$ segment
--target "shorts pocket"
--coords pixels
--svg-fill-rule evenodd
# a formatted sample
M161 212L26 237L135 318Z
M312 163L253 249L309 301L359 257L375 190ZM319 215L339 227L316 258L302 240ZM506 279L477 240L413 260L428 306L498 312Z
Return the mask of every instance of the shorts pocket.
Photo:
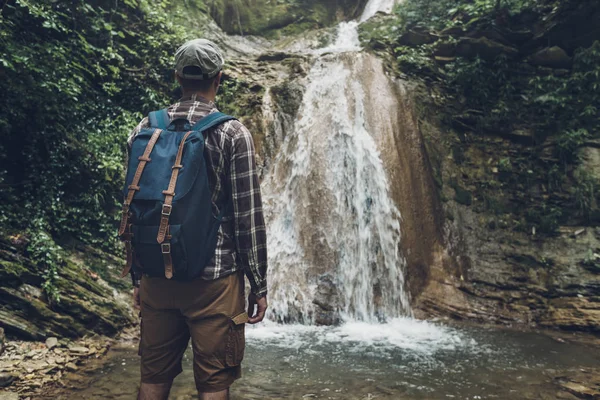
M242 362L245 348L245 325L248 321L248 316L246 312L243 312L231 318L230 327L227 340L226 353L226 366L231 367L237 366Z

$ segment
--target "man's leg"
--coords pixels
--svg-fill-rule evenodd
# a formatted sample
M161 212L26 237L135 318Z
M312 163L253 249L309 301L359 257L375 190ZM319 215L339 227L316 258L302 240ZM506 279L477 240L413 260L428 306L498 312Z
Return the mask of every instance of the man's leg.
M139 391L138 400L167 400L169 395L170 390L172 385L172 382L169 383L155 384L142 383Z
M138 400L167 400L174 379L182 370L182 359L188 345L190 334L184 317L178 309L173 308L179 292L180 283L161 279L144 277L141 284L140 293L142 324L139 354L141 358L141 385Z
M233 382L241 376L241 363L244 352L244 326L248 319L245 309L243 274L230 275L216 280L202 282L202 287L196 289L190 296L189 307L183 310L191 334L194 357L194 374L196 386L201 399L227 400L229 396L229 388Z
M228 389L217 392L209 393L199 393L199 396L200 400L229 400L229 389Z

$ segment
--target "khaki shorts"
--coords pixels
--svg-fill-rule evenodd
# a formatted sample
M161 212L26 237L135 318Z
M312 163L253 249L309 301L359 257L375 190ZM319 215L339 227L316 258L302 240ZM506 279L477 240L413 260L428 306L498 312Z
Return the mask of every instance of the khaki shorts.
M213 281L197 280L187 282L173 281L162 278L143 277L140 289L142 323L139 353L141 357L141 382L154 384L171 382L182 370L182 360L191 336L194 359L194 375L197 388L199 392L216 392L226 389L237 379L241 377L241 362L243 358L245 343L244 330L248 317L245 311L244 280L242 273L236 273Z

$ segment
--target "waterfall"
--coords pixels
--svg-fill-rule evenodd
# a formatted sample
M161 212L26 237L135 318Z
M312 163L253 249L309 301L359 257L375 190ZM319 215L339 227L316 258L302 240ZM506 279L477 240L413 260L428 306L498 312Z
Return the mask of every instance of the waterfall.
M356 21L341 23L335 43L321 50L308 76L306 90L292 134L287 135L264 185L270 258L270 318L282 322L299 322L303 323L349 321L355 320L377 322L411 313L404 287L404 259L400 253L400 230L401 216L390 195L389 182L380 152L393 133L393 115L372 117L372 107L367 106L367 94L375 80L384 86L393 86L373 57L360 52ZM382 7L391 7L392 1L371 0L361 19L373 14ZM383 93L379 101L383 103L394 96ZM383 111L394 108L394 104L381 104Z

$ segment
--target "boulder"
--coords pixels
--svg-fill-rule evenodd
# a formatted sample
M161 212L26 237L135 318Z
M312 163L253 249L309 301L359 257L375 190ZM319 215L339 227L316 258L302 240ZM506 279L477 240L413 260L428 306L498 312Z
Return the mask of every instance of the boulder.
M340 323L339 310L339 296L338 291L332 276L328 274L325 274L320 277L317 289L313 303L317 306L315 312L315 323L319 325L335 325Z
M456 50L455 51L456 55L468 58L473 58L478 56L486 60L493 60L502 54L512 57L516 56L518 54L518 50L512 47L504 45L495 41L491 40L486 37L474 38L464 37L459 40L456 46Z
M468 33L466 36L474 39L478 39L484 37L495 42L497 42L507 46L511 45L510 41L505 37L503 33L496 29L492 28L486 29L478 29Z
M437 57L450 58L455 56L456 52L456 44L452 42L448 41L440 41L435 44L435 48L433 54Z
M570 68L572 64L572 58L567 54L565 50L557 46L554 46L543 49L539 51L529 58L529 63L533 65L546 67L560 69L566 68Z
M435 36L428 32L424 31L425 32L420 32L413 30L409 30L403 34L399 39L399 43L406 46L412 46L410 47L418 46L435 42L437 40L436 36Z

